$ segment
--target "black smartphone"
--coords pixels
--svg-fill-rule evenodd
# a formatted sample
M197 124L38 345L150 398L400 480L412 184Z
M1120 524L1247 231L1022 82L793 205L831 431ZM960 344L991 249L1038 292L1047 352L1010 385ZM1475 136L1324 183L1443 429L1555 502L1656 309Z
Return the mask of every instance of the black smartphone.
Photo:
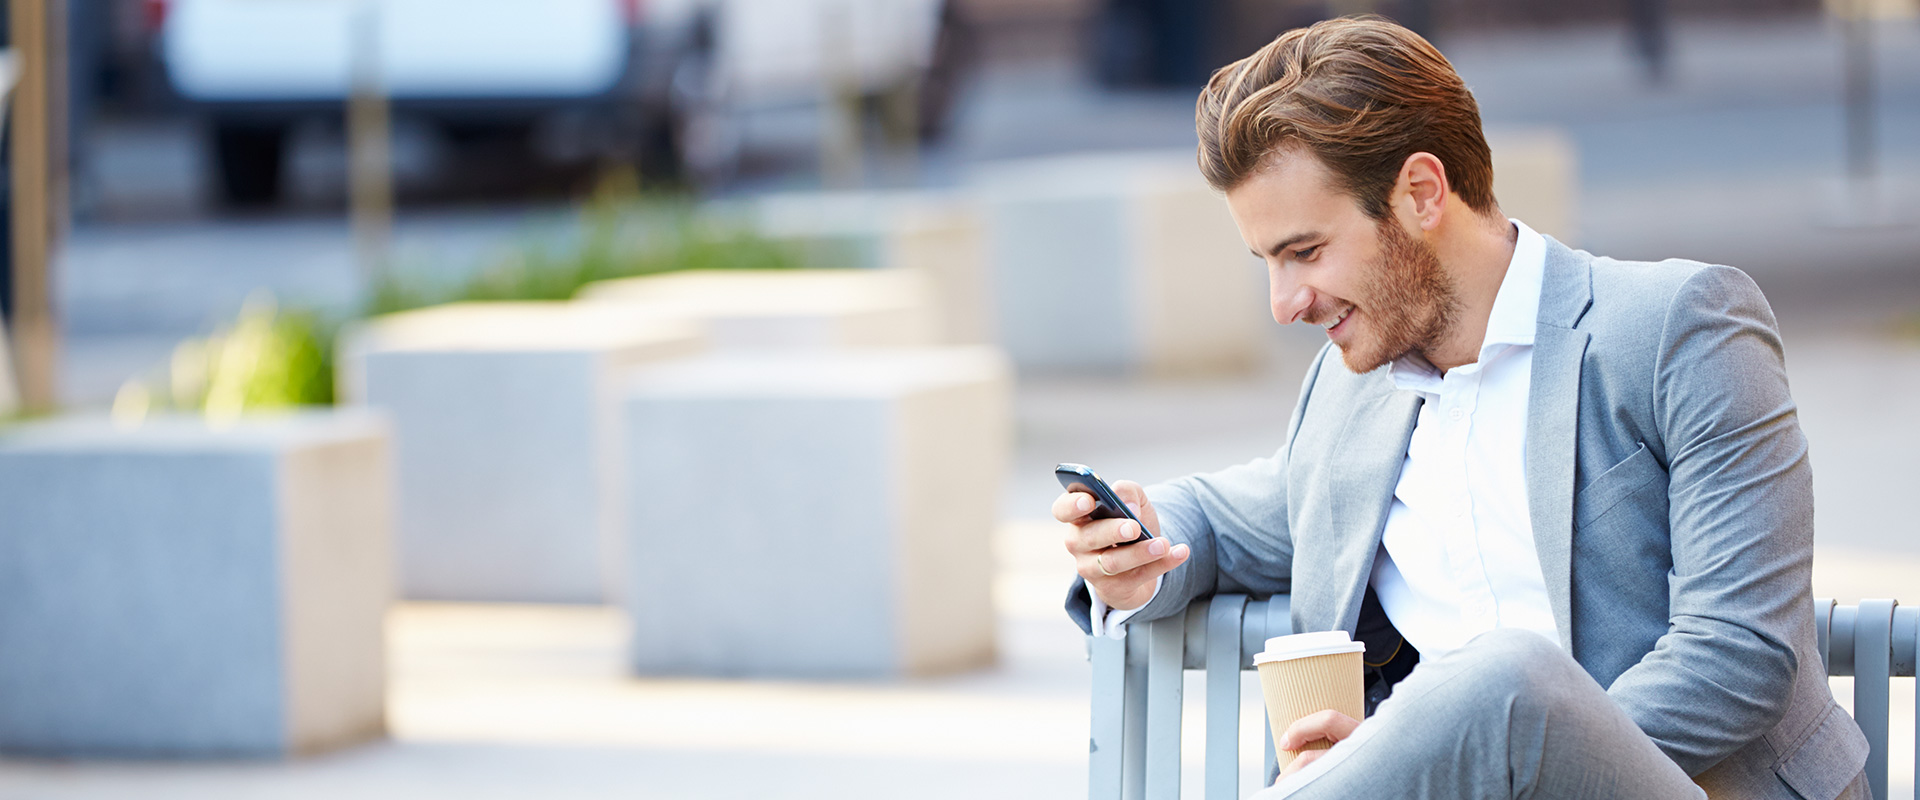
M1142 535L1131 541L1152 537L1144 523L1120 500L1111 488L1090 468L1084 465L1072 463L1061 463L1056 466L1056 477L1068 492L1083 492L1093 496L1097 504L1089 516L1095 519L1125 518L1135 521Z

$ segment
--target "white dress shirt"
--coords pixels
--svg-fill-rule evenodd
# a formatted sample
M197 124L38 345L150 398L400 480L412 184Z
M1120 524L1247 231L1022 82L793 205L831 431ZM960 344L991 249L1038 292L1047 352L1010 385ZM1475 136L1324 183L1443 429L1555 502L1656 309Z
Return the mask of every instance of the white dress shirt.
M1528 628L1558 641L1531 528L1524 475L1525 434L1533 342L1545 262L1545 239L1515 219L1516 247L1496 297L1477 362L1440 373L1418 356L1403 356L1388 368L1398 388L1421 393L1423 402L1396 488L1370 582L1390 620L1426 658L1457 648L1477 634L1500 627ZM1123 638L1125 620L1138 610L1112 611L1095 595L1091 611L1093 634Z
M1397 388L1419 393L1423 399L1386 523L1370 581L1388 617L1425 659L1460 647L1476 635L1501 627L1531 630L1558 641L1530 521L1524 462L1532 353L1544 270L1545 242L1540 235L1515 220L1517 243L1493 306L1477 361L1448 370L1444 375L1416 355L1406 355L1388 367Z

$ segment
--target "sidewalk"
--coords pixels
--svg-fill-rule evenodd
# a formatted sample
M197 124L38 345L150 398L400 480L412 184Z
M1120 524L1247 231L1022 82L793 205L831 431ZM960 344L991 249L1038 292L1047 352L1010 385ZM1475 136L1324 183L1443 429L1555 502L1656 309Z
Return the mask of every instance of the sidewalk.
M391 741L290 763L56 763L0 759L0 800L93 800L97 798L597 798L607 796L715 800L738 798L1074 798L1085 794L1088 676L1081 636L1059 608L1073 568L1044 509L1057 490L1049 472L1058 460L1085 460L1112 476L1151 480L1255 457L1279 445L1298 373L1313 342L1287 334L1270 369L1251 379L1169 385L1115 380L1028 381L1018 396L1022 443L1005 492L1004 523L994 539L1000 663L982 672L898 682L840 684L628 678L622 669L623 635L619 611L597 608L407 604L391 615ZM1920 541L1901 509L1914 475L1911 453L1920 425L1905 409L1920 387L1920 342L1870 335L1809 336L1789 341L1790 369L1814 453L1820 537L1814 591L1849 603L1865 596L1920 600ZM1912 681L1895 681L1892 748L1912 753ZM1243 784L1251 788L1259 760L1257 693L1249 692L1243 711ZM1196 758L1202 691L1190 684L1187 733ZM1895 798L1912 785L1912 759L1895 757ZM1201 763L1189 758L1186 781L1197 790ZM1835 680L1841 698L1850 698L1847 680Z
M268 798L679 798L707 800L742 798L1070 798L1084 795L1088 708L1084 644L1057 604L1072 566L1053 533L1010 524L999 538L1000 665L988 671L890 683L799 683L627 678L621 613L609 608L406 604L390 615L390 741L290 763L58 763L0 759L0 800L128 797L209 800Z
M1319 343L1317 330L1278 330L1273 364L1252 378L1182 383L1029 377L1018 393L1019 449L1005 485L997 550L1000 665L977 673L900 682L831 684L625 678L621 619L613 610L405 604L392 614L391 741L290 763L90 763L0 759L0 800L143 798L702 798L1076 798L1086 794L1087 673L1081 636L1059 609L1072 568L1046 515L1056 461L1085 461L1109 477L1151 481L1247 460L1279 446L1303 366ZM1566 125L1583 149L1582 246L1620 257L1686 256L1732 263L1755 275L1781 315L1792 382L1814 458L1819 536L1814 591L1845 601L1888 596L1920 602L1920 537L1907 507L1919 470L1920 337L1897 331L1920 307L1920 228L1852 229L1822 226L1822 188L1839 163L1831 33L1809 23L1679 29L1675 87L1659 91L1636 85L1622 42L1606 31L1447 43L1495 123ZM70 323L78 327L77 396L98 402L130 371L162 358L182 330L225 315L256 285L278 286L284 297L344 302L355 282L344 227L329 219L104 226L75 232L63 288ZM1095 95L1064 71L989 76L970 103L950 159L960 164L1092 146L1126 148L1191 143L1191 95ZM1920 27L1904 22L1884 34L1887 167L1893 175L1920 178ZM400 240L455 252L485 251L520 213L456 211L401 225ZM1894 682L1893 797L1911 797L1913 683ZM1257 762L1259 741L1252 737L1242 764ZM1188 785L1198 786L1198 761L1189 760Z

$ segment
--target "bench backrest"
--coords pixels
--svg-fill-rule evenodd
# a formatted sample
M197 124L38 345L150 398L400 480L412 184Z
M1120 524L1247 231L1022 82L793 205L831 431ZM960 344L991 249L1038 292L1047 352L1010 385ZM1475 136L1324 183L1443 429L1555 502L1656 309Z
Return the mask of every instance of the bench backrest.
M1239 796L1241 675L1268 637L1291 632L1289 598L1251 599L1242 595L1221 595L1193 602L1184 614L1136 625L1123 640L1088 637L1092 691L1089 789L1092 800L1178 800L1181 783L1181 716L1185 670L1205 670L1205 795L1208 800L1232 800ZM1913 677L1920 652L1920 607L1901 608L1894 600L1864 600L1857 606L1838 606L1829 598L1814 602L1820 648L1830 676L1853 676L1853 715L1872 745L1867 771L1875 799L1886 800L1891 677ZM1272 731L1266 731L1266 775L1273 773ZM1913 754L1920 773L1920 755Z

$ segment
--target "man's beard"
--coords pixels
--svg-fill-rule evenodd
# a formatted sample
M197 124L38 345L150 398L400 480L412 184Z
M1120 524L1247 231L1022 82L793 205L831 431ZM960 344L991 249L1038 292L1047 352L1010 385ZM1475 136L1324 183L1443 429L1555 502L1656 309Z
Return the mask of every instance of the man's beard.
M1368 302L1360 307L1366 327L1342 351L1343 362L1355 373L1367 373L1414 350L1424 353L1436 346L1453 327L1460 306L1453 286L1431 245L1412 237L1390 218L1380 221L1377 227L1380 255L1362 284Z

